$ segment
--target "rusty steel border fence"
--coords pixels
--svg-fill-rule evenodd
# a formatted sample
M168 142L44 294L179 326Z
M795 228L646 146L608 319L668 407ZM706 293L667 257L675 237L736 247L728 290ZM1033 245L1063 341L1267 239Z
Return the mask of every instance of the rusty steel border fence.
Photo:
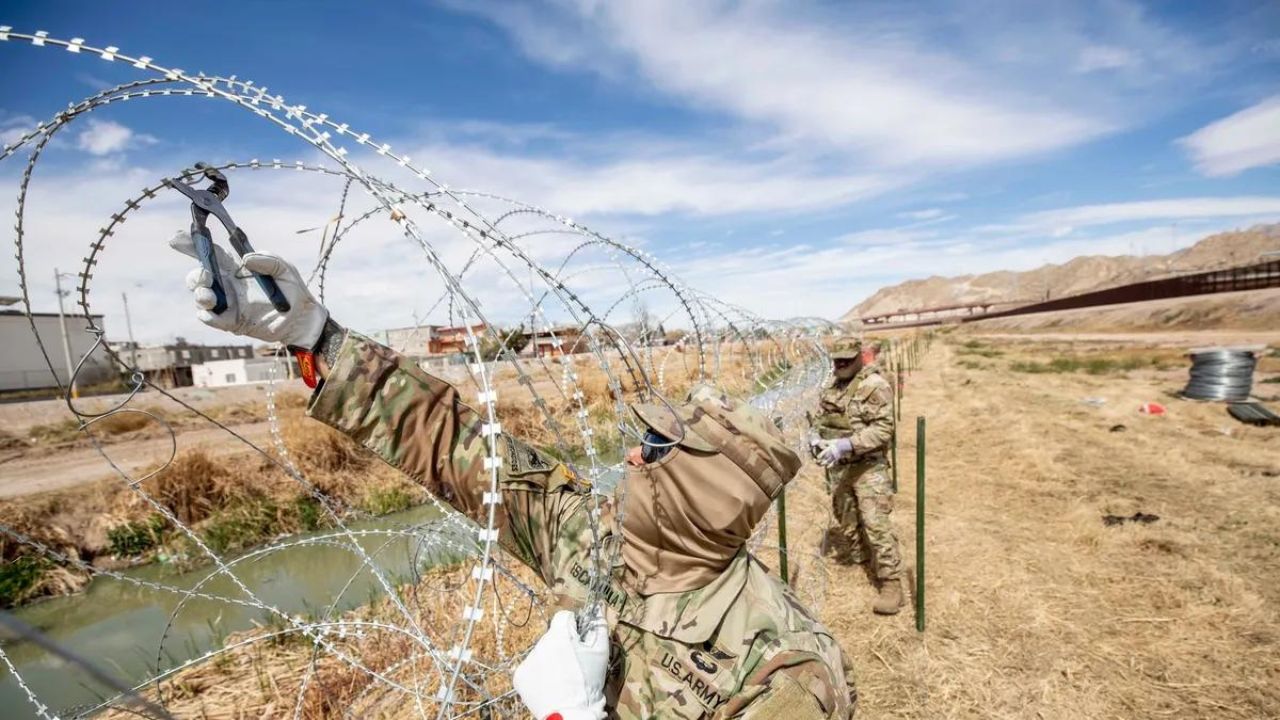
M1269 261L1230 268L1206 271L1134 283L1023 305L1009 309L972 315L927 318L898 323L871 323L876 330L975 322L983 320L1021 315L1221 293L1265 289L1280 287L1280 260ZM904 310L903 315L912 313Z

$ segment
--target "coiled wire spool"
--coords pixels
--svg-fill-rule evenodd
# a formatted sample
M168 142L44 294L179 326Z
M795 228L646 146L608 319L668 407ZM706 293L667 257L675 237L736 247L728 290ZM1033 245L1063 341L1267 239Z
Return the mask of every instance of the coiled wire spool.
M1192 363L1189 382L1181 393L1184 397L1192 399L1222 401L1240 401L1247 400L1251 392L1256 361L1254 353L1247 350L1209 349L1191 352Z

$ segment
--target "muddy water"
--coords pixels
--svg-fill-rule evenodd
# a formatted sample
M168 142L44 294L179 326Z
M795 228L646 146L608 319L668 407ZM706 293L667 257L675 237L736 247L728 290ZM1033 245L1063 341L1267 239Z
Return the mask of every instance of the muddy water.
M80 594L50 600L16 611L16 616L45 633L50 639L132 685L217 646L226 634L250 628L266 619L265 611L221 601L193 599L182 606L166 636L165 627L184 597L176 593L153 590L112 578L98 577ZM359 605L382 593L378 582L351 548L318 543L255 556L234 566L236 574L261 602L290 614L322 614L331 606L339 612ZM7 641L0 645L38 700L50 705L49 715L74 716L73 708L94 705L112 694L82 673L27 642ZM356 539L391 582L445 558L438 552L430 552L418 540L400 535L377 534ZM39 717L12 674L0 663L0 719L15 720ZM353 530L402 530L437 520L437 511L429 505L349 526ZM211 568L176 575L171 568L155 565L127 571L128 576L182 589L192 588L210 576ZM226 576L218 576L200 588L205 594L233 598L246 597ZM418 535L436 536L429 530Z

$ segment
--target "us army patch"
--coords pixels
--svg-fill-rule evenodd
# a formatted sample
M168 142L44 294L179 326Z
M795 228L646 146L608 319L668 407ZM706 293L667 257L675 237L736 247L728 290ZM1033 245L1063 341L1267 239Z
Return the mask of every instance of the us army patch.
M507 446L507 452L506 463L508 476L517 477L533 473L546 473L552 469L552 464L548 461L535 449L508 435L504 435Z
M683 684L698 702L713 712L730 699L729 693L723 692L709 680L700 676L701 665L697 666L696 670L669 652L664 652L660 662L661 666L670 676ZM718 663L714 662L708 654L695 650L698 658L694 663L706 663L717 671L719 670Z

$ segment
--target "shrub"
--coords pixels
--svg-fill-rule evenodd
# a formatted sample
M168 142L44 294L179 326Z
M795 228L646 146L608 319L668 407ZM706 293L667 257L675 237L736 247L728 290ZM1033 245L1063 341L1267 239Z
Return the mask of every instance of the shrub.
M50 566L49 560L32 556L22 556L0 563L0 607L12 607L28 599L39 584L41 579Z
M305 531L314 531L324 526L326 518L322 512L320 503L312 497L306 496L301 496L296 499L294 506L297 516L299 526Z
M993 348L989 348L981 347L971 348L967 345L957 350L957 355L969 355L989 358L998 357L1004 355L1003 351L997 350Z
M246 548L260 543L279 531L278 510L274 503L266 499L259 502L248 502L238 506L234 509L214 516L201 531L201 535L208 546L216 553L221 554Z
M1109 357L1055 357L1046 364L1034 361L1016 361L1010 364L1010 370L1016 372L1033 373L1071 373L1082 372L1092 375L1099 375L1125 372L1145 367L1163 368L1159 357L1142 358L1136 357L1113 358Z
M59 444L74 441L80 437L80 422L75 419L66 419L57 422L32 426L28 431L30 438L35 442L45 444Z
M105 435L116 435L131 432L144 427L154 420L141 412L118 412L102 418L92 423L89 427L91 432L98 432Z
M107 534L110 552L117 556L136 556L144 553L160 544L167 521L162 515L154 514L144 521L128 522L108 529Z
M27 448L27 442L18 436L4 430L0 430L0 451L16 450Z
M254 478L236 474L227 469L226 462L216 460L200 450L190 450L177 456L171 464L142 484L145 492L169 509L183 522L188 524L205 519L218 509L238 505L262 494Z
M374 515L383 515L405 510L413 506L413 498L401 488L393 487L389 488L373 488L365 496L362 503L362 509Z

